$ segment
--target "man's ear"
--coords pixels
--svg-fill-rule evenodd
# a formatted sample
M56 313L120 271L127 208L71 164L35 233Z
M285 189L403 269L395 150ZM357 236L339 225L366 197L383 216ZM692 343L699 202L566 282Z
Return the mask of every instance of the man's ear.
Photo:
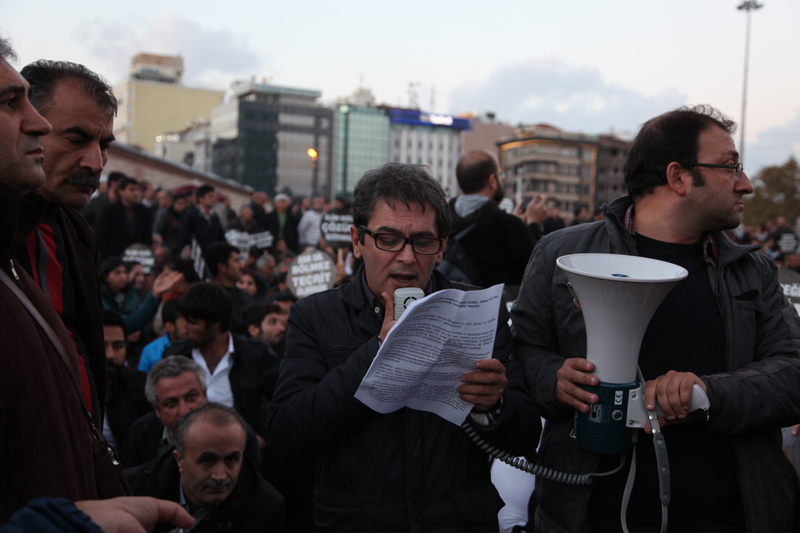
M684 196L691 185L691 176L690 171L676 162L671 162L668 166L666 172L667 184L674 192L680 196Z
M258 338L258 335L260 332L259 328L254 325L249 325L248 328L249 337L254 339Z
M441 249L437 255L436 264L438 264L442 261L444 252L446 248L446 246L449 236L445 237L442 243Z
M176 460L181 476L184 472L184 459L179 452L175 449L174 451L173 449L173 456Z
M350 230L351 238L353 246L353 253L356 258L361 258L362 256L361 244L359 238L359 233L355 226L351 224Z

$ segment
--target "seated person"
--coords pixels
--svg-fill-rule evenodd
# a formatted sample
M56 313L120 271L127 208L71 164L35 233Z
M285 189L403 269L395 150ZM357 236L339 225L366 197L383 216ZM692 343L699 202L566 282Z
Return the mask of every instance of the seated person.
M260 476L256 467L244 453L246 435L245 422L234 410L215 403L208 403L184 416L177 424L175 435L176 446L171 456L165 455L139 468L129 478L132 489L137 496L148 496L179 503L186 508L196 521L192 531L196 533L226 531L268 532L283 531L284 509L283 497Z
M107 365L107 385L105 402L106 408L103 429L104 435L113 448L118 451L124 441L128 428L140 417L153 411L144 394L146 374L129 367L126 362L126 342L124 324L120 315L112 311L105 310L103 316L103 326Z
M282 357L284 350L284 342L288 316L279 305L275 303L269 304L253 303L244 308L242 315L243 322L249 338L260 340L267 344L274 353Z
M184 320L177 311L178 299L172 299L167 301L162 305L161 314L166 333L148 344L143 348L139 362L138 369L143 372L148 372L156 363L162 359L164 350L182 338L180 323Z
M217 283L201 282L190 286L179 300L178 311L186 320L185 339L167 348L163 355L180 355L196 361L204 371L210 400L236 409L257 433L262 447L267 437L262 407L271 400L278 374L279 361L262 342L242 338L230 332L233 301L228 291Z
M179 419L189 412L208 403L205 374L200 366L192 360L182 356L170 356L163 359L154 365L147 377L145 388L145 395L155 411L142 416L131 425L123 442L121 462L125 468L135 467L171 452L175 444L175 429ZM246 453L257 465L260 461L260 452L255 432L247 425L247 438Z

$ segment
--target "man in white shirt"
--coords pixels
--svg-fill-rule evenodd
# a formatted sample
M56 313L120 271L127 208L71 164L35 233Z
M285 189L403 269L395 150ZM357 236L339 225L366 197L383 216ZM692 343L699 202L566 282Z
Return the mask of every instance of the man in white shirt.
M261 408L263 404L271 400L278 373L278 359L270 354L268 347L259 342L233 335L229 331L232 309L231 295L222 287L214 283L202 282L190 286L179 301L178 309L186 321L184 340L166 349L164 355L181 355L193 359L203 370L206 378L208 399L235 409L257 433L261 445L266 435Z

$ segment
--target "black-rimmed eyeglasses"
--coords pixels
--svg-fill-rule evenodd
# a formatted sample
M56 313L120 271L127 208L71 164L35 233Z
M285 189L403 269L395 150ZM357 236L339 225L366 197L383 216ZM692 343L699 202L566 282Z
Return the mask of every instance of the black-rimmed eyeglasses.
M379 250L391 252L396 252L401 251L409 242L414 252L421 255L433 255L439 253L444 239L429 237L422 237L408 238L394 234L386 233L377 233L363 225L361 227L366 234L374 238L376 246Z
M694 163L681 165L688 168L695 167L727 168L734 171L733 175L735 179L739 179L743 173L743 163L729 164L716 164Z

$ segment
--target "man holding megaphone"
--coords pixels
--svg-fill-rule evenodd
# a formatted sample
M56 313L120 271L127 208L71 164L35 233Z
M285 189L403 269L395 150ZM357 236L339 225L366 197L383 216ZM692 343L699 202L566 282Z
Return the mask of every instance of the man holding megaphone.
M655 429L664 429L670 473L669 531L779 532L792 530L795 496L789 464L781 450L779 428L800 422L800 318L782 294L775 265L754 246L737 246L722 232L740 225L743 209L742 196L754 192L731 136L736 125L709 105L671 111L645 122L633 143L624 168L629 195L604 206L605 220L561 230L542 238L534 252L512 314L515 352L525 365L527 385L540 413L547 419L539 458L544 467L576 474L613 471L620 463L620 455L607 455L582 448L572 436L577 411L594 414L599 395L584 388L601 385L594 364L588 361L586 327L581 309L575 303L565 272L556 266L557 258L570 254L593 253L633 255L677 264L688 272L657 308L641 342L638 364L644 379L645 404ZM621 531L620 509L628 481L634 480L625 516L631 531L658 531L663 518L656 456L649 424L622 468L611 476L595 478L590 485L578 486L537 478L536 494L539 504L535 520L536 532ZM711 407L704 411L688 412L695 384L707 395ZM582 307L604 303L580 301ZM658 404L664 416L653 415ZM596 335L588 343L604 341Z

